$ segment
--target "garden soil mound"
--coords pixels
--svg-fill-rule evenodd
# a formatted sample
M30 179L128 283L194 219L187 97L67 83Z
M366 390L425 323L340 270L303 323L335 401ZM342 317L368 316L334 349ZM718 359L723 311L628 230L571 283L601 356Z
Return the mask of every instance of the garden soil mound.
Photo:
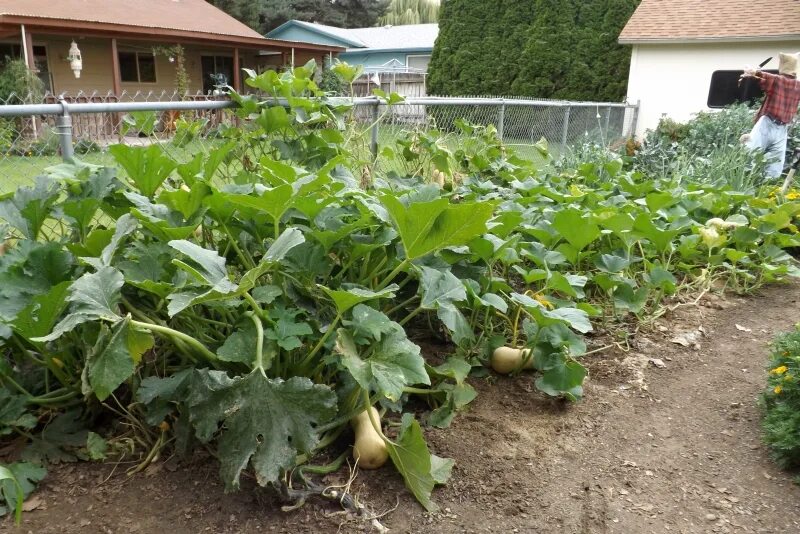
M530 532L613 533L800 532L800 488L771 462L761 439L757 397L764 384L768 343L776 333L790 329L800 318L800 285L773 286L750 298L704 296L697 306L684 306L628 340L626 352L616 347L585 358L591 373L584 402L566 406L534 390L532 376L472 380L480 394L469 410L456 418L450 429L426 431L433 452L457 461L450 484L433 492L442 511L426 515L390 466L375 472L361 472L349 489L392 532ZM19 533L131 533L376 532L371 522L349 519L331 503L311 501L297 511L284 513L270 492L256 491L248 480L239 494L224 495L213 460L198 458L188 465L170 461L155 464L133 478L123 474L127 466L76 464L52 467L40 490L29 499ZM324 484L345 485L350 474L345 470L326 476ZM4 521L0 531L14 531L10 522ZM600 336L594 346L608 342Z

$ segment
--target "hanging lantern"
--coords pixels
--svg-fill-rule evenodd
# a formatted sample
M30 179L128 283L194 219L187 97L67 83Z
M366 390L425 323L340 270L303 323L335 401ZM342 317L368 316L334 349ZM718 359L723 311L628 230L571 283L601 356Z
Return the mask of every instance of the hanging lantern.
M75 41L72 41L68 54L66 59L70 62L70 67L74 74L75 78L80 78L80 74L82 69L82 60L81 53Z

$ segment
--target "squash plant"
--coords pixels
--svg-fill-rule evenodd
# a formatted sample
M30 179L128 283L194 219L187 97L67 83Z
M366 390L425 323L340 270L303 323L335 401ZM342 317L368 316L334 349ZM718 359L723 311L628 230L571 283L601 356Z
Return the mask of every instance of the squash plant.
M591 164L565 173L551 170L546 144L537 144L538 162L522 160L500 144L493 129L459 124L470 140L454 151L436 140L440 132L410 133L367 164L377 171L393 159L408 175L375 173L369 185L361 181L365 160L358 151L363 131L350 123L352 108L345 100L324 98L312 80L313 65L280 74L270 71L247 78L254 95L231 94L239 104L235 123L219 130L215 149L178 160L167 146L110 148L122 172L80 163L56 166L29 186L0 199L0 214L10 247L0 260L0 435L20 435L29 442L26 459L48 460L65 448L94 459L135 448L142 451L141 469L167 446L185 454L200 443L215 447L226 489L238 489L243 470L251 470L259 484L276 486L285 496L311 472L327 472L341 466L343 455L322 466L310 466L360 416L358 427L369 424L411 492L427 510L437 509L430 495L435 485L447 482L453 463L430 452L419 421L405 406L412 396L431 406L422 423L444 428L477 395L465 378L500 345L525 348L540 392L578 401L587 372L576 359L587 351L582 336L592 330L590 319L656 312L663 297L724 277L743 290L798 272L784 249L797 246L796 206L676 178L654 182L607 163L603 171L614 180L597 180ZM453 353L441 362L426 361L415 339L432 336L449 342ZM86 429L104 413L116 414L105 441ZM384 430L372 409L399 414L397 431ZM432 167L447 177L445 187L419 172ZM713 235L706 222L713 217L731 223Z

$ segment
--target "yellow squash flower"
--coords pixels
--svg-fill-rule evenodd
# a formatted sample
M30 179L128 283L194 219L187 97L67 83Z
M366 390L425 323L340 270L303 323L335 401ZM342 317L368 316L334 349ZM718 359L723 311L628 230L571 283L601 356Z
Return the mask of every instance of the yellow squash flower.
M535 294L537 295L534 295L535 300L538 302L547 309L554 309L555 306L544 296L540 294Z
M774 390L773 390L775 394L780 394L782 391L782 386L778 385L779 386L775 386Z
M778 367L771 370L770 373L776 375L780 375L784 373L788 370L788 367L784 365Z

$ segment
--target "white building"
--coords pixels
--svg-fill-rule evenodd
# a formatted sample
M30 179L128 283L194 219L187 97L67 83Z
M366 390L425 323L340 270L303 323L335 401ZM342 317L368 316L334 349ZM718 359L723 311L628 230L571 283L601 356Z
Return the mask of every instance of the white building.
M726 78L728 90L736 91L735 80L744 67L758 65L768 58L773 58L763 69L777 69L778 52L800 52L800 0L643 0L619 36L619 43L633 45L627 96L630 102L641 102L636 136L641 136L645 130L655 128L663 116L680 121L688 120L694 113L710 109L720 102L720 81ZM712 75L716 82L712 91Z

